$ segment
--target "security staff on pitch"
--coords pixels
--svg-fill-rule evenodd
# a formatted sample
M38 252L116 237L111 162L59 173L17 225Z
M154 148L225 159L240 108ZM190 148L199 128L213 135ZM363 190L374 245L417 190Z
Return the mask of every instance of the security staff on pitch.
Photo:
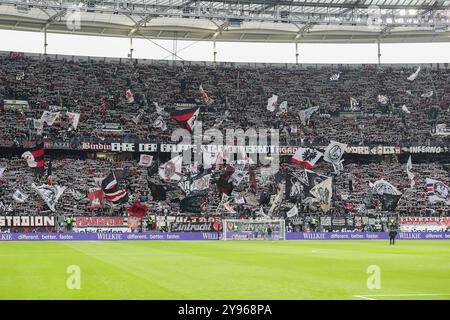
M390 218L389 221L389 233L390 245L395 245L395 239L397 235L397 225L394 218Z
M71 216L67 216L66 219L66 228L68 232L71 231L72 231L72 227L73 221Z

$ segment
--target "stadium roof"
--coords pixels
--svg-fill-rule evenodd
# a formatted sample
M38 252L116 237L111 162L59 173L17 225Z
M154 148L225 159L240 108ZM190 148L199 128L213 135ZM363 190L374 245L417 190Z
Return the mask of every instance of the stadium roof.
M130 0L126 2L119 0L96 1L92 0L77 1L25 0L0 0L0 25L1 29L125 37L163 39L268 42L288 42L355 43L374 42L381 38L383 42L450 42L450 0L256 0L210 0L206 1L184 0Z

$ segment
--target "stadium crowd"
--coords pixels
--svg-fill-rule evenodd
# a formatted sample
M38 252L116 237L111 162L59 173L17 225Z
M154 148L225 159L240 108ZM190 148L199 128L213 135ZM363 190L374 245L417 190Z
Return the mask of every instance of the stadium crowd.
M166 130L152 124L163 112L157 112L155 102L167 112L173 111L176 104L189 102L202 105L200 116L204 130L215 127L224 131L228 128L277 128L281 130L280 145L295 146L323 146L334 140L354 146L379 145L450 145L449 136L432 135L432 128L439 123L450 125L450 70L424 69L413 82L406 79L416 68L375 68L371 66L342 67L338 81L329 80L337 69L330 67L293 69L285 68L223 67L154 65L128 62L119 64L94 61L37 60L25 57L20 58L0 57L0 125L1 139L14 141L17 148L24 141L36 140L36 131L29 119L38 119L49 106L59 106L59 110L81 113L80 121L76 130L67 130L69 124L62 118L58 126L44 126L44 140L63 141L92 137L103 140L109 136L101 127L106 123L119 123L123 132L119 135L122 142L132 138L156 141L170 141L170 134L178 125L166 116ZM88 196L91 189L98 188L94 178L104 178L114 167L119 183L128 191L131 200L136 199L149 208L149 212L160 216L180 214L180 201L187 196L177 182L162 181L158 175L139 165L138 158L112 162L76 153L59 154L51 159L51 184L68 187L57 203L55 212L50 211L30 185L48 183L48 176L35 176L16 150L0 155L0 167L7 168L0 177L0 214L36 214L112 216L126 216L129 203L113 206L106 200L102 208L91 209ZM411 188L405 170L405 164L399 162L397 157L361 159L344 156L344 170L333 179L332 209L325 214L312 204L299 203L299 216L329 216L382 215L380 203L368 207L369 183L384 178L403 193L394 212L402 216L450 217L450 207L443 202L432 204L428 202L425 179L431 177L449 184L449 161L414 159L415 187ZM303 168L288 161L283 161L279 174L265 177L259 165L245 166L245 179L233 185L228 206L224 206L220 180L230 166L224 165L212 170L211 182L201 210L202 214L217 215L228 218L285 217L295 203L283 201L276 206L277 194L284 195L286 186L283 180L288 172L300 173ZM266 109L267 99L273 94L278 95L278 101L288 101L287 116L278 116ZM23 112L6 111L1 103L6 99L28 100L31 110ZM316 105L319 109L306 124L302 123L298 112ZM313 170L327 176L333 175L329 163L319 162ZM210 106L202 104L199 92L200 84L213 102ZM377 100L377 95L386 95L391 99L390 107L382 108ZM351 96L360 101L359 111L348 112ZM18 189L29 197L23 202L16 201L12 196ZM134 93L134 102L128 102L125 93L127 89ZM432 90L434 94L428 98L421 95ZM400 105L406 105L409 113L402 112ZM139 121L132 119L141 113ZM158 192L150 187L159 186ZM183 174L188 175L186 166Z

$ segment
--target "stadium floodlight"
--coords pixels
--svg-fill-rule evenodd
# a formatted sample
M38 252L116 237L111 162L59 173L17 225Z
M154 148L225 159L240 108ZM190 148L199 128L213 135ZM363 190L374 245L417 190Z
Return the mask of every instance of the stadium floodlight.
M285 220L281 219L272 220L268 220L232 219L227 219L222 222L223 228L222 240L285 240Z

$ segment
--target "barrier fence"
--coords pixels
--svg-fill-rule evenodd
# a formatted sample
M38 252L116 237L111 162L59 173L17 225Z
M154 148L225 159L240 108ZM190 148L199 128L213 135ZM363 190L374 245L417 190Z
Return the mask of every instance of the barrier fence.
M158 233L155 232L151 233L0 233L0 241L111 241L130 240L134 241L145 240L222 240L222 234L217 232L189 232L167 233ZM286 235L286 240L384 240L389 239L388 233L384 232L288 232ZM450 240L450 232L399 232L397 239L402 240Z

